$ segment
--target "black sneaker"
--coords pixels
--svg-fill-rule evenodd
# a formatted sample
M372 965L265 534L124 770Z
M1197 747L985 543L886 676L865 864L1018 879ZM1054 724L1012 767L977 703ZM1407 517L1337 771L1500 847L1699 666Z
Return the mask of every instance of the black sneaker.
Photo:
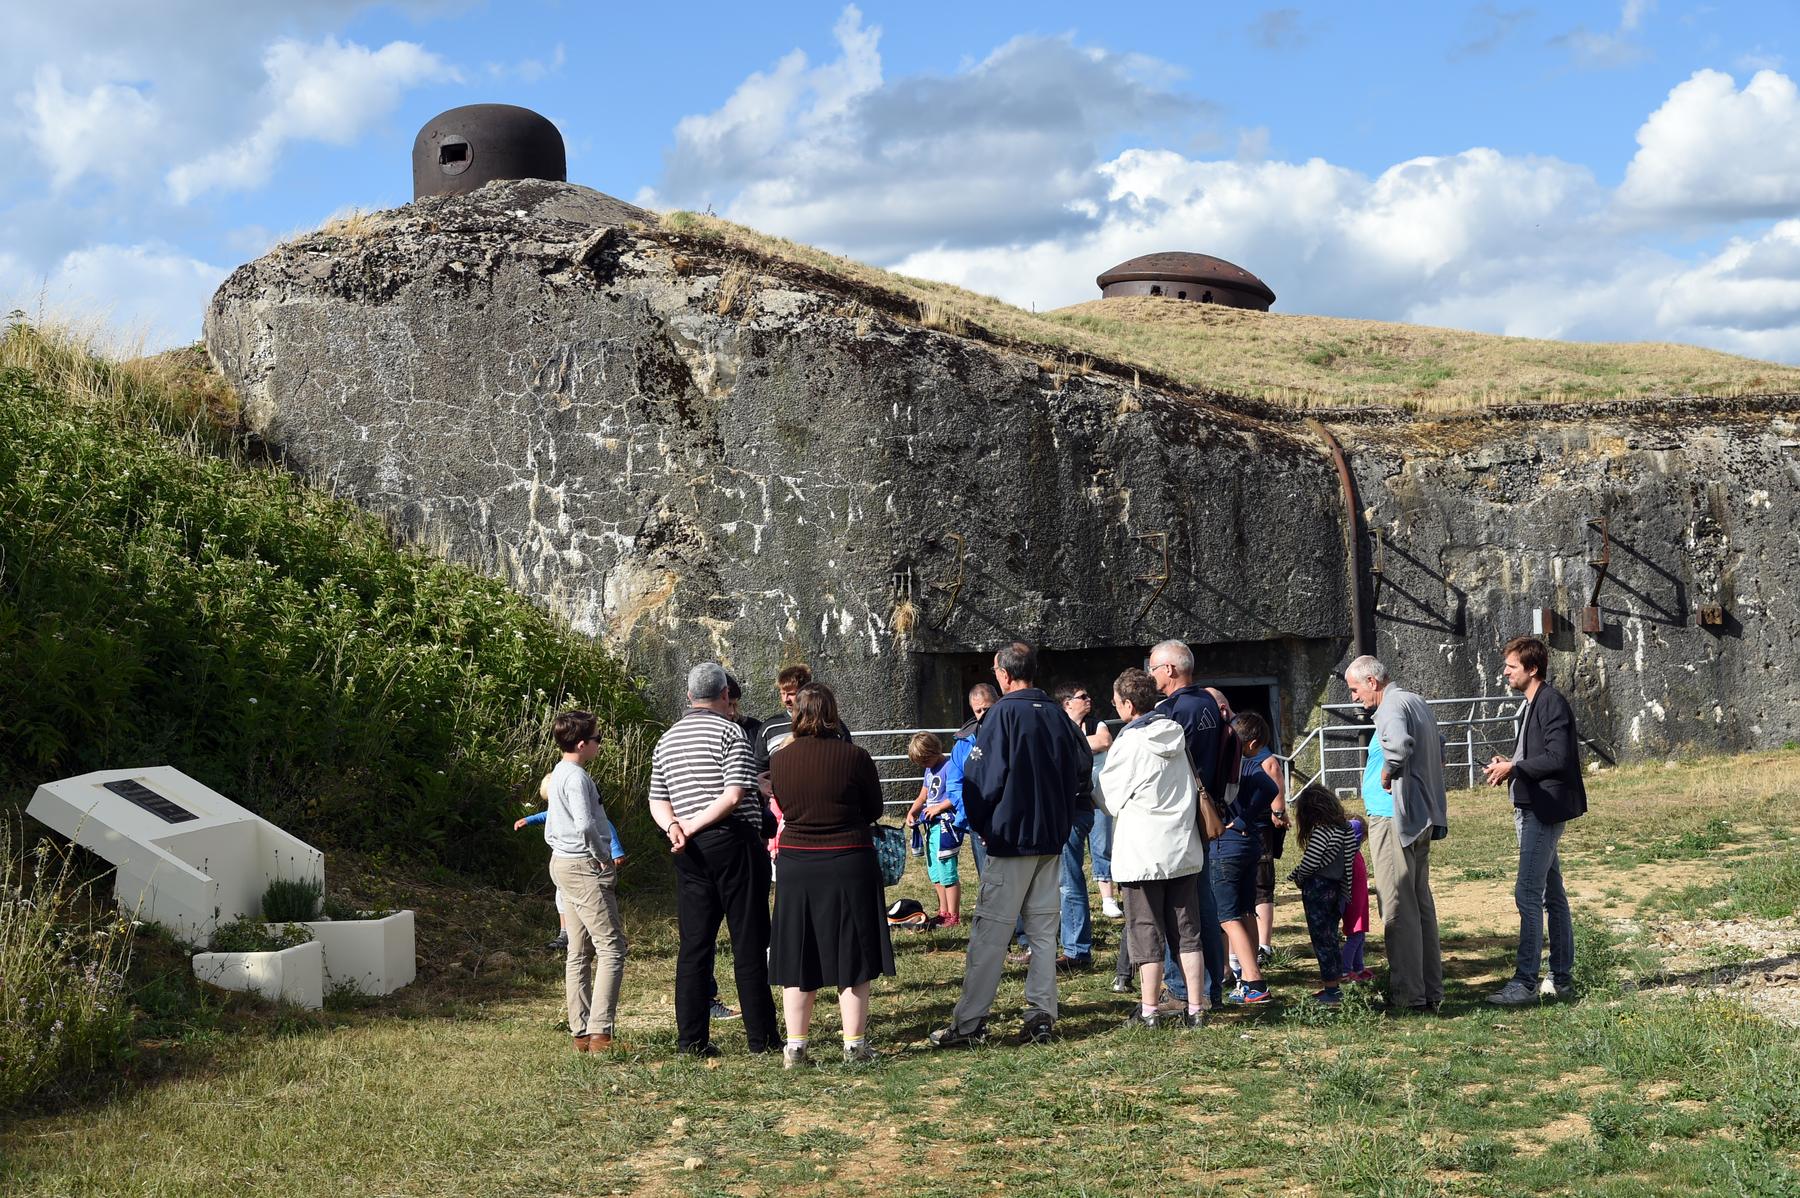
M988 1034L985 1024L979 1025L974 1031L966 1033L960 1032L954 1024L929 1033L928 1042L933 1049L972 1047L985 1044L988 1038Z
M1131 988L1130 979L1115 977L1110 984L1111 992L1117 994L1124 994L1129 992Z
M1055 961L1055 967L1058 973L1065 973L1085 971L1091 969L1093 963L1091 955L1083 956L1075 956L1059 955Z
M1159 1026L1160 1016L1156 1013L1145 1015L1140 1008L1133 1011L1124 1021L1124 1026L1129 1029L1141 1028L1154 1029Z
M714 1043L707 1042L702 1044L683 1046L678 1049L678 1054L704 1059L716 1058L722 1055L721 1051Z
M1184 1028L1192 1029L1203 1028L1208 1025L1209 1011L1203 1010L1198 1012L1187 1012L1182 1015L1182 1024Z
M546 948L551 951L566 952L568 948L568 938L566 932L560 932L557 936L553 938L546 943Z
M1036 1044L1049 1044L1054 1038L1054 1021L1049 1015L1040 1014L1027 1019L1013 1039L1015 1044L1021 1046Z

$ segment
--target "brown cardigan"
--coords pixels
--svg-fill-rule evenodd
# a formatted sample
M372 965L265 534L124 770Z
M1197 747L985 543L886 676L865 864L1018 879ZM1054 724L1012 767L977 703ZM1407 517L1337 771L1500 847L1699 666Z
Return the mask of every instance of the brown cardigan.
M881 787L874 763L867 751L846 741L798 735L770 758L771 786L785 822L778 841L781 849L810 850L872 846L870 827L883 813Z

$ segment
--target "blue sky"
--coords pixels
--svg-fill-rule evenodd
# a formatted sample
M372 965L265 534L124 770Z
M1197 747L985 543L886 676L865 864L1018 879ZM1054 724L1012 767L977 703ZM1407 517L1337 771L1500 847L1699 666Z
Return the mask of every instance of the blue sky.
M550 115L569 140L571 180L657 207L704 207L785 236L1045 309L1095 296L1093 275L1127 256L1164 248L1216 253L1256 271L1278 292L1277 310L1424 322L1533 336L1681 341L1800 362L1800 5L1623 0L1584 4L962 4L610 5L567 2L194 0L22 0L0 47L0 143L11 166L0 181L0 305L107 321L155 347L193 339L207 298L224 274L285 236L351 207L386 208L410 199L410 139L435 111L480 100L520 103Z

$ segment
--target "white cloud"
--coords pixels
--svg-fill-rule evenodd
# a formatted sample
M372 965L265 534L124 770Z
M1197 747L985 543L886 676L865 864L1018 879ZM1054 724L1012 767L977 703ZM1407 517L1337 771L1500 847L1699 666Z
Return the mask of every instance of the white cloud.
M35 73L33 90L15 98L26 119L27 135L51 168L52 187L61 191L89 172L122 181L138 175L154 160L161 135L162 115L156 102L134 86L108 83L98 85L81 94L65 88L63 73L56 65L44 65Z
M1636 135L1640 147L1629 165L1618 198L1624 208L1658 215L1721 220L1785 215L1800 207L1800 91L1790 77L1771 70L1758 71L1740 91L1731 75L1703 69L1672 89L1664 103L1647 119Z
M248 189L264 183L272 172L280 149L291 140L312 140L341 146L354 142L369 125L386 117L395 108L404 89L426 81L452 77L455 73L436 55L414 43L395 41L375 50L329 37L312 46L288 39L275 42L265 54L265 115L246 138L171 169L166 177L173 197L182 204L212 189Z
M953 74L885 80L878 50L879 29L864 26L857 8L849 7L835 25L839 57L816 67L798 49L745 80L718 110L681 120L659 184L638 198L651 206L712 207L735 220L866 257L886 259L929 244L980 245L1011 238L1040 237L1079 227L1104 195L1103 148L1121 136L1181 119L1204 126L1208 107L1171 89L1178 72L1155 59L1080 46L1070 38L1017 37Z
M198 338L204 308L228 272L226 268L203 262L162 243L133 245L98 244L64 255L49 271L35 272L17 257L0 254L0 311L24 309L32 319L60 320L81 327L105 326L127 347L140 344L147 352L189 343Z
M1580 27L1551 40L1551 45L1567 49L1577 64L1589 68L1607 69L1628 66L1650 57L1650 52L1638 38L1644 18L1655 6L1654 0L1624 0L1617 29L1610 31L1593 31Z

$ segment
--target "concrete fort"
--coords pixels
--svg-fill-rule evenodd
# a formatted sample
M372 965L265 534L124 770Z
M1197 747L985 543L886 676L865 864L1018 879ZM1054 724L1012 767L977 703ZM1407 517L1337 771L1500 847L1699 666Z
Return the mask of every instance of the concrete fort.
M1391 415L1326 420L1347 453L1347 489L1322 428L1287 410L1166 385L1104 366L1072 368L1041 347L926 326L912 302L813 267L679 234L648 213L578 185L518 180L435 198L291 241L232 274L214 298L205 324L209 351L243 396L248 423L292 466L387 516L399 533L506 578L581 629L619 645L669 708L690 661L715 655L741 674L759 711L781 663L804 658L837 687L857 727L951 723L998 642L1020 635L1043 645L1047 678L1100 686L1164 636L1194 644L1203 677L1224 681L1242 706L1273 710L1288 741L1344 692L1331 676L1360 647L1385 656L1405 683L1441 695L1497 692L1498 646L1552 609L1553 672L1570 682L1591 735L1618 754L1776 743L1800 733L1800 686L1779 663L1794 660L1800 479L1792 401L1506 412L1432 423ZM1598 593L1601 631L1582 633L1598 542L1589 517L1608 517L1610 570Z

